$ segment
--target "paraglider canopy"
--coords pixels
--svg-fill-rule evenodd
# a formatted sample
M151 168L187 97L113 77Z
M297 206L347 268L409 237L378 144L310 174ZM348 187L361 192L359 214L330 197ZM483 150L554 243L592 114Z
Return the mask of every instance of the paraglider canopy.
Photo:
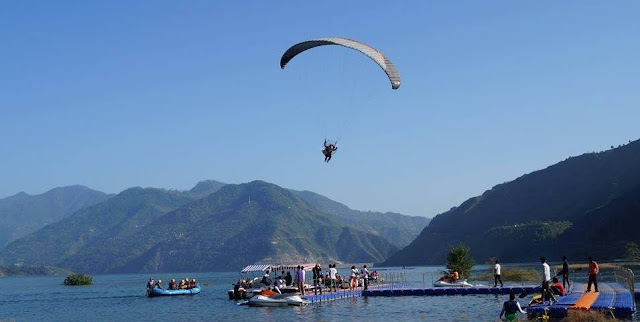
M331 45L337 45L356 50L370 58L380 66L387 75L394 90L399 88L401 83L399 72L391 61L380 52L374 48L361 42L345 38L336 37L304 41L292 46L285 52L281 58L280 63L281 68L284 69L287 64L291 60L297 55L309 49L320 46Z

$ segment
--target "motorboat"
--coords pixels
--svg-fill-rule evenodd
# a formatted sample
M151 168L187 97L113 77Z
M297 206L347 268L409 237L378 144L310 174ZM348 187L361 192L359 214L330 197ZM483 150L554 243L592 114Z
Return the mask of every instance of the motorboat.
M284 271L291 271L296 269L297 265L278 265L254 264L247 266L241 270L239 278L240 281L245 281L244 286L246 287L238 287L234 286L234 289L228 289L228 296L230 300L236 300L249 299L272 286L262 283L264 274L268 273L275 275L279 272ZM298 288L294 286L287 286L282 283L276 283L282 293L294 294L298 292ZM315 264L304 264L303 269L310 272ZM308 289L308 284L305 284L305 289ZM276 276L272 277L275 279Z
M260 295L256 295L249 299L248 303L250 306L263 307L272 307L295 306L300 306L305 305L309 303L309 301L302 299L299 295L283 294L278 294L270 296Z

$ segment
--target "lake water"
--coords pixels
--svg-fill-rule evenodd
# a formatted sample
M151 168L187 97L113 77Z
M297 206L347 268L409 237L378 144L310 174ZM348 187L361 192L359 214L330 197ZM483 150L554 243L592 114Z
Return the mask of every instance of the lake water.
M10 277L0 278L0 321L143 321L158 320L225 321L229 320L248 321L288 321L301 319L323 321L381 321L385 320L404 321L418 320L437 321L495 321L507 296L488 295L427 297L390 297L352 298L299 307L269 308L258 308L236 305L236 302L228 300L227 291L238 276L237 272L214 272L208 273L153 274L154 279L162 279L164 284L171 278L195 278L204 283L202 293L192 296L146 298L145 287L149 274L95 275L93 285L72 287L61 285L65 277ZM436 279L442 267L419 267L405 271L407 284L417 287L430 284L432 276ZM382 274L399 274L401 270L379 270ZM530 298L519 301L524 305Z

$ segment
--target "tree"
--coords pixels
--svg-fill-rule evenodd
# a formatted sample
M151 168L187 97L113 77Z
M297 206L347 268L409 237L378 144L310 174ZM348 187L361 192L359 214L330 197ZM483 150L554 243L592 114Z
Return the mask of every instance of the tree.
M630 242L626 244L626 247L625 258L629 260L640 260L640 246L634 242Z
M457 271L462 277L467 278L471 278L471 271L474 265L475 265L475 261L471 258L470 253L470 247L461 243L456 246L450 246L448 252L446 265L449 270L453 271Z

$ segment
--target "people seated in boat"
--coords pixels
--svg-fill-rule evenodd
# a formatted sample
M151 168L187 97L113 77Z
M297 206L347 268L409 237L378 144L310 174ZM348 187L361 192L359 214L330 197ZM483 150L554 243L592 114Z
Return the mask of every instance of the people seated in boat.
M459 273L458 272L454 270L452 274L451 273L451 278L454 283L457 281L458 281L459 277Z
M240 299L245 297L246 293L246 291L244 287L242 286L245 284L244 280L238 280L234 286L233 293L233 295L235 299Z
M160 289L162 289L162 283L161 285L162 281L160 280L159 280L155 283L154 287Z
M197 284L197 283L196 279L192 279L190 284L190 288L196 288Z
M262 278L263 279L259 282L265 285L269 285L272 284L272 281L269 274L270 273L269 270L267 270Z
M278 283L279 280L278 279L272 283L271 288L271 289L279 294L283 294L282 293L280 289L280 287Z
M181 280L178 287L180 288L178 289L185 289L186 287L186 283L185 279L181 279Z
M168 289L171 290L176 290L178 286L176 282L175 283L175 279L171 279L169 283Z
M557 295L564 296L566 292L564 287L562 283L560 283L557 277L553 277L552 282L553 280L553 284L551 286L553 292Z
M288 270L284 278L286 285L287 286L291 286L293 281L291 280L293 279L290 272Z
M515 295L512 291L509 296L509 301L504 302L502 310L499 317L501 320L503 315L505 316L505 320L510 321L516 321L518 318L517 314L519 312L523 314L527 314L521 307L519 303L515 299Z

